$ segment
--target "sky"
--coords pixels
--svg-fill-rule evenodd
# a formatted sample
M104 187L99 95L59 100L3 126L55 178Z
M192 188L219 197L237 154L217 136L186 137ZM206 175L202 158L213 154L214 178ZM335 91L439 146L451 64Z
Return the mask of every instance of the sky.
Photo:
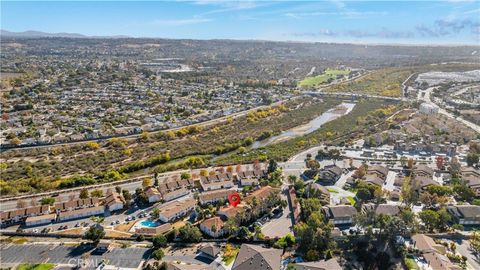
M196 39L232 39L353 43L384 43L407 44L463 44L480 45L480 0L410 1L342 1L338 0L324 1L256 1L252 0L236 1L207 0L187 1L94 1L32 1L5 1L1 0L1 29L16 32L32 30L54 33L62 32L77 33L92 36L101 36L124 35L135 37L177 38Z

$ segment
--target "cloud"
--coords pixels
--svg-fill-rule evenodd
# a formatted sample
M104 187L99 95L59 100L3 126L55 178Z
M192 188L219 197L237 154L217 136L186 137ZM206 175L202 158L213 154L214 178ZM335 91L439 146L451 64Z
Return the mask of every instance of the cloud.
M209 22L213 20L212 19L206 18L187 18L185 19L163 19L155 20L149 24L152 24L150 25L163 26L178 26L191 25Z
M329 36L337 36L338 34L337 32L329 30L330 29L320 29L319 31L315 32L295 32L290 35L292 35L296 37L312 37Z
M373 37L389 39L412 38L415 36L413 32L407 31L394 31L384 28L380 31L374 32L358 30L349 30L345 32L345 35L357 38L368 38Z
M469 28L472 33L475 33L476 29L480 26L480 23L471 19L467 19L457 20L458 19L451 20L439 19L441 20L436 20L432 26L420 25L416 26L416 29L419 34L425 37L440 37L450 35L454 35L467 29L468 30Z
M285 16L297 19L309 17L328 16L340 16L348 18L358 18L362 17L379 16L384 16L388 15L388 12L367 11L363 12L355 11L337 11L329 12L320 11L316 12L288 12L283 15Z

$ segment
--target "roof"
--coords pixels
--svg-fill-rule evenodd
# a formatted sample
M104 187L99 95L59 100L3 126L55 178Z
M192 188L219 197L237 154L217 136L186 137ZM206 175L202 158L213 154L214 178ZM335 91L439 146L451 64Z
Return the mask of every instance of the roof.
M153 187L149 187L146 191L145 194L148 196L146 197L159 196L161 195L158 189Z
M374 173L378 173L384 176L385 177L387 176L389 169L383 166L379 165L370 165L372 166L368 166L367 173L368 174Z
M280 269L281 256L283 251L279 249L269 249L256 245L242 244L241 248L233 265L232 270L276 270Z
M103 206L97 206L95 207L83 208L75 210L68 211L62 212L59 213L58 216L60 218L72 216L74 216L85 213L92 212L101 212L103 213L105 209L104 208Z
M108 193L106 198L105 199L105 204L108 206L110 206L117 203L122 203L123 205L124 198L123 200L123 196L118 193L114 191L112 191Z
M237 177L241 179L252 178L258 178L256 179L263 177L267 174L267 171L265 170L253 170L249 171L239 172L237 175Z
M219 190L211 191L200 193L199 196L200 201L207 201L219 199L224 198L226 198L232 193L236 191L232 190L224 190L223 189Z
M447 257L437 252L432 252L434 253L427 253L422 255L429 264L432 270L460 270L464 268L462 268L453 264Z
M365 176L367 177L366 178L364 182L370 183L378 186L382 186L384 184L384 180L376 175L377 174L369 174Z
M218 246L210 244L208 244L204 246L200 249L200 252L202 252L212 257L216 257L220 252L221 250Z
M430 237L423 234L417 234L413 236L412 235L412 239L415 243L415 247L422 252L429 252L438 250L435 248L439 245L434 242L433 238Z
M56 215L55 213L51 213L53 214L42 215L30 217L27 218L25 222L27 223L32 222L46 220L54 220L56 219Z
M416 175L424 175L424 174L428 175L433 176L434 172L434 169L430 167L426 166L428 165L419 164L413 168L413 174Z
M236 216L239 212L243 211L249 207L243 204L238 204L236 207L232 206L225 206L219 209L217 213L225 216L228 218Z
M324 167L323 171L327 171L332 173L336 175L341 175L343 171L341 168L335 165L330 165L332 166L328 166Z
M60 211L64 211L72 208L87 207L98 205L100 201L99 198L93 197L91 198L74 200L72 201L60 202L55 204L55 209Z
M184 211L195 206L197 204L196 203L195 199L191 198L187 198L187 199L181 201L177 200L172 203L168 204L164 204L159 207L158 206L159 212L160 214L168 218L170 218L176 215L176 214Z
M261 188L252 192L252 193L245 197L246 202L247 201L253 199L253 197L255 197L259 200L265 199L266 198L273 192L279 191L279 189L278 188L274 188L270 186L265 186Z
M422 189L428 186L434 186L439 185L436 181L435 182L431 176L415 176L412 180L412 187L417 190L420 189Z
M201 176L200 178L200 182L202 186L206 185L206 186L224 182L229 182L233 180L233 176L232 173L226 172L228 173L221 173L209 176Z
M328 260L309 262L296 263L295 266L295 270L342 270L342 268L338 262L335 258L332 258Z
M139 234L152 235L162 234L172 229L172 227L170 223L166 223L155 227L146 227L138 228L134 231Z
M480 206L472 205L458 205L456 207L461 216L465 218L480 218Z
M339 205L337 206L329 206L328 208L333 218L351 217L357 214L357 210L352 206L348 205Z
M397 206L399 205L383 204L376 205L374 204L366 204L365 203L364 208L370 210L375 210L376 215L377 214L381 214L393 216L398 215L400 212L400 208Z
M202 225L210 229L215 225L216 229L218 230L222 228L223 228L224 224L223 220L220 217L216 216L211 218L203 220L200 225Z

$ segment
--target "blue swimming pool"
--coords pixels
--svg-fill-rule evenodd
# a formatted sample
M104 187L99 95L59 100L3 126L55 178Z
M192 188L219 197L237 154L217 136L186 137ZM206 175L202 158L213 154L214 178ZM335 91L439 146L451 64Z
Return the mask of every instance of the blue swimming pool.
M149 220L143 220L145 221L141 221L140 224L141 225L145 227L156 227L162 224L159 224L161 223L155 221Z

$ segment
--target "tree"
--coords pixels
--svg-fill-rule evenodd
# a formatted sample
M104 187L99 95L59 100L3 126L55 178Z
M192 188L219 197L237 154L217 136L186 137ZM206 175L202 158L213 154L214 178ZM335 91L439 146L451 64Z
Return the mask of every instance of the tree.
M424 210L419 213L419 216L422 221L427 229L431 232L433 232L438 225L440 220L440 217L438 213L432 210Z
M152 257L156 260L162 260L163 256L164 258L164 253L162 249L158 249L152 252Z
M450 165L449 170L453 178L459 175L461 169L461 165L456 157L453 157L450 162Z
M320 169L320 163L316 160L308 160L306 163L306 167L312 170L316 170L315 171Z
M154 208L152 211L152 216L154 219L158 219L159 217L160 212L158 208Z
M472 166L479 163L479 155L474 153L469 153L466 158L466 161L468 166Z
M185 179L184 180L192 178L191 177L191 175L190 174L186 172L182 172L181 175L181 179Z
M436 159L436 165L439 170L443 170L444 168L444 157L442 156L437 156Z
M153 182L151 178L145 178L142 182L142 186L145 188L152 186Z
M271 173L276 171L278 167L278 166L277 162L273 159L271 159L270 158L269 163L267 170L267 173Z
M475 253L476 254L480 253L480 232L477 230L476 230L471 234L470 243L470 247Z
M94 244L98 244L99 242L106 234L103 227L99 226L91 226L87 232L85 233L84 238L90 240L94 242Z
M87 189L85 189L85 188L81 190L79 196L80 199L87 199L89 197L89 193Z
M125 206L127 209L130 205L132 198L132 197L131 193L127 190L125 189L126 190L122 190L122 194L124 198L125 202Z
M55 202L55 198L49 197L44 197L46 198L42 198L40 201L41 205L48 205L53 206L53 205Z
M249 230L247 230L249 229L243 226L241 226L238 231L237 233L237 237L240 239L241 239L245 240L249 238L250 234Z
M419 196L417 192L412 188L411 181L412 183L411 177L405 177L402 185L401 192L401 198L404 203L408 206L410 206L418 202Z
M165 236L163 234L159 234L159 235L154 236L152 240L153 244L153 248L156 249L163 248L167 247L167 240Z
M183 241L188 242L200 242L202 238L202 234L198 228L190 224L186 224L186 225L179 229L179 236Z
M208 171L205 169L201 169L200 172L200 176L207 176L208 175Z
M145 192L144 189L140 188L137 188L135 192L135 199L138 205L147 205L149 203L148 198L148 197Z
M461 183L461 184L454 185L453 190L454 196L456 200L461 201L466 201L471 203L475 197L476 195L474 190L466 185L465 183Z
M90 197L95 197L99 198L103 197L103 190L99 190L100 189L96 190L93 190L90 195L92 196Z

